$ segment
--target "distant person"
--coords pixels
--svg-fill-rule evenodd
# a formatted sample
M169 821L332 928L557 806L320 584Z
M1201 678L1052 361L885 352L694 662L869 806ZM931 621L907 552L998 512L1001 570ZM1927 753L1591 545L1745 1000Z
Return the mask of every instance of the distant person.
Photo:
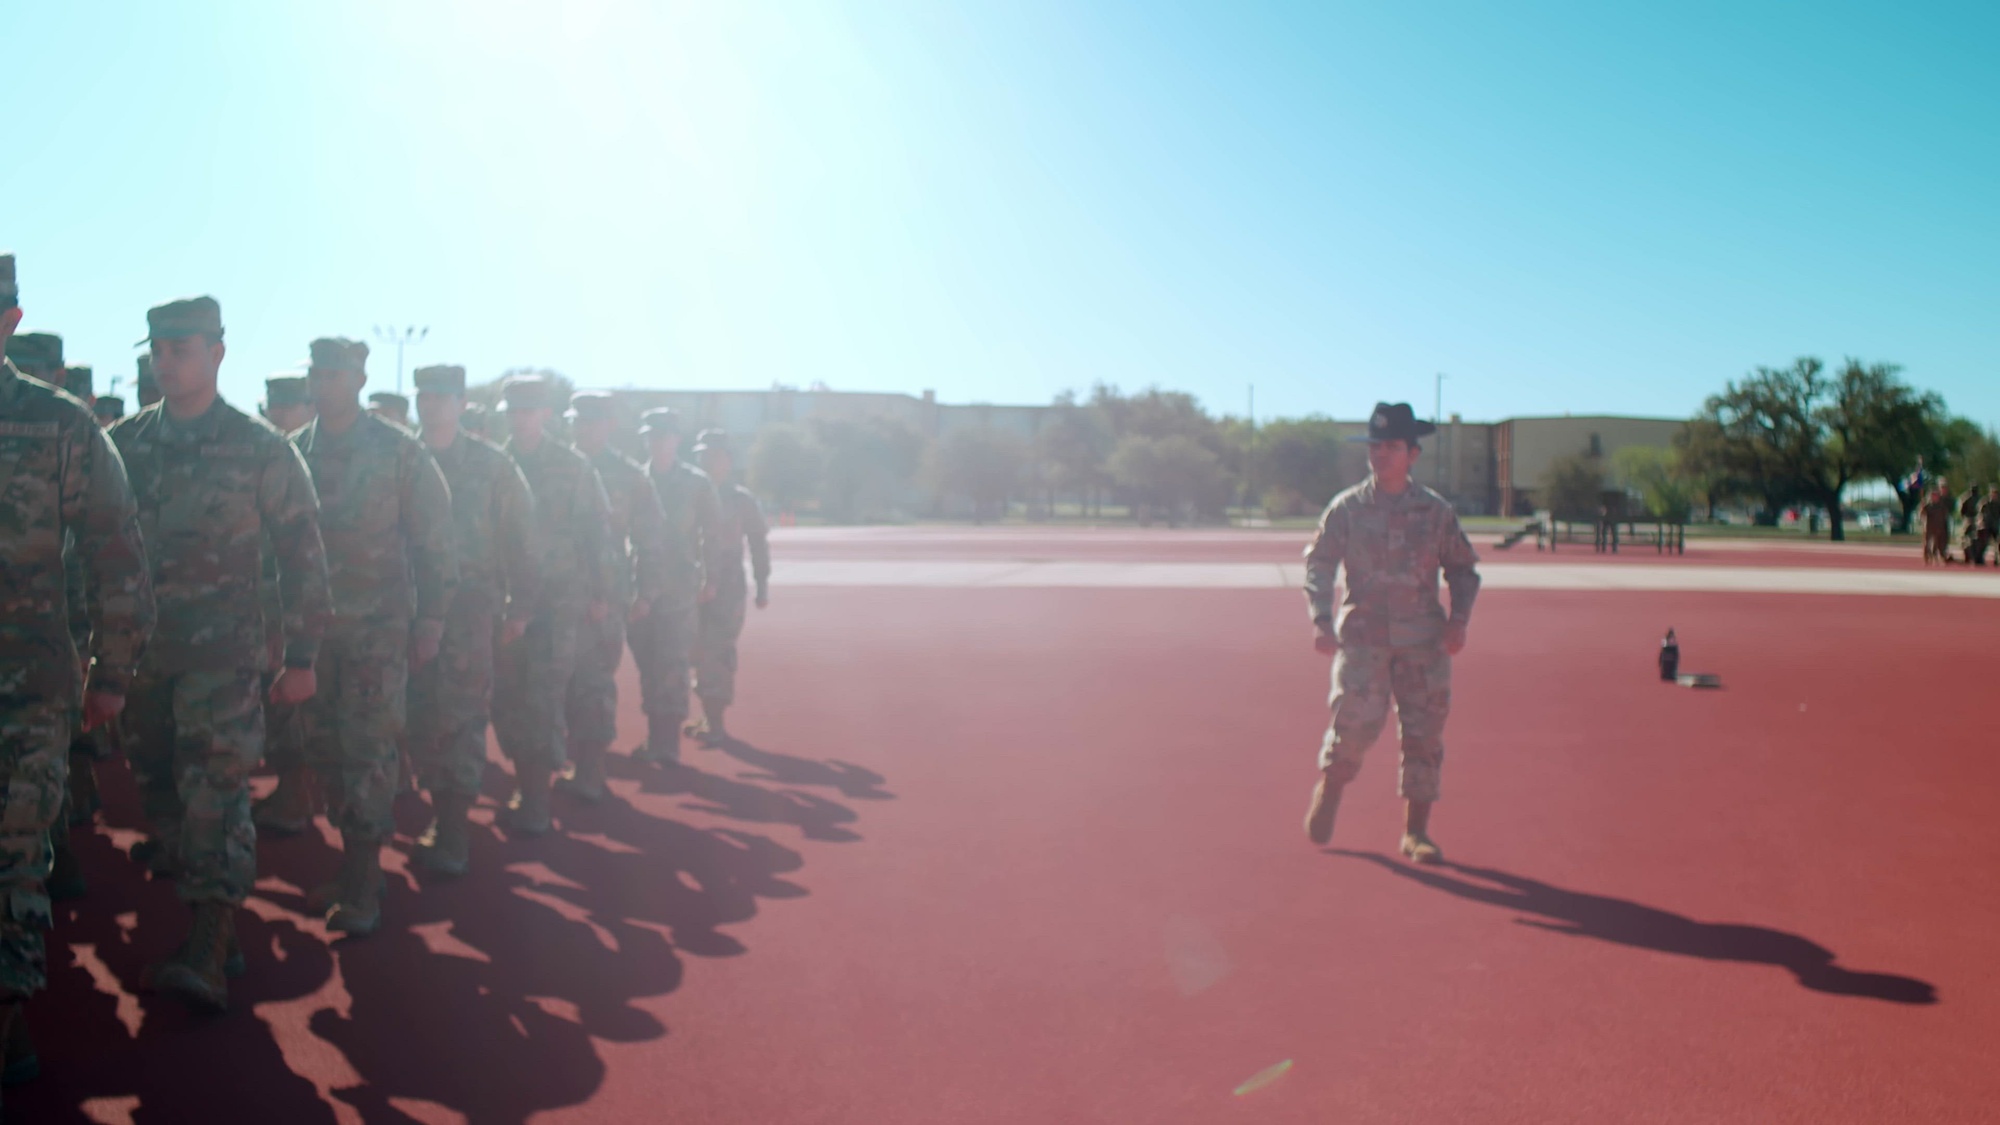
M1939 477L1923 501L1920 510L1925 565L1944 565L1950 562L1950 537L1951 521L1954 505L1945 479Z
M140 410L160 401L162 396L153 369L150 353L143 353L137 357L136 366L135 395Z
M2000 485L1990 485L1978 504L1976 517L1978 541L1986 548L1995 548L1995 563L2000 566L2000 548L1996 548L1996 542L2000 542Z
M78 364L65 366L64 380L61 386L63 390L82 401L86 406L94 408L96 397L94 390L94 370L92 366Z
M1972 485L1960 497L1958 503L1958 513L1961 523L1961 540L1964 558L1967 564L1973 566L1984 566L1988 542L1980 532L1979 521L1979 509L1984 493L1978 485Z
M1475 555L1448 500L1410 479L1425 437L1436 427L1416 419L1409 404L1377 404L1365 436L1349 439L1368 442L1369 479L1333 498L1306 553L1306 584L1318 652L1333 655L1331 721L1318 758L1321 770L1306 820L1307 835L1317 845L1330 841L1340 797L1384 725L1393 697L1401 732L1400 794L1408 801L1401 854L1416 863L1439 863L1443 855L1428 833L1431 808L1439 796L1444 747L1442 737L1450 706L1451 658L1465 647L1469 620L1480 584ZM1449 616L1437 597L1440 570L1451 593ZM1344 572L1345 596L1336 616L1333 601L1337 573Z
M720 504L716 535L708 542L707 573L715 594L700 607L695 654L695 695L701 704L702 716L689 730L702 744L717 748L729 742L724 713L734 701L739 639L744 625L751 588L745 583L744 560L746 543L755 591L754 603L760 610L768 605L769 559L768 526L752 493L733 478L733 457L725 431L712 429L701 432L692 452L715 486Z
M265 761L278 776L278 785L271 795L256 803L252 817L257 828L282 836L303 832L319 810L304 757L297 706L268 699L265 708ZM265 400L259 411L267 422L288 436L303 429L316 415L305 375L287 373L267 377ZM284 667L284 624L277 558L266 542L261 590L266 616L267 688Z
M649 447L648 471L663 512L667 543L666 588L646 616L629 627L630 645L639 672L643 706L648 722L647 742L633 753L636 760L669 765L678 764L683 725L688 718L691 665L699 623L699 606L716 595L713 576L705 572L708 543L720 535L721 505L710 477L678 457L681 438L679 414L669 407L645 411L640 430Z
M369 394L370 412L382 418L405 428L410 428L409 399L398 393L382 391Z
M126 405L122 397L114 395L97 396L92 408L92 412L99 425L107 428L125 415Z
M316 414L306 375L285 373L266 378L266 394L261 413L274 427L287 434L295 433L313 420Z

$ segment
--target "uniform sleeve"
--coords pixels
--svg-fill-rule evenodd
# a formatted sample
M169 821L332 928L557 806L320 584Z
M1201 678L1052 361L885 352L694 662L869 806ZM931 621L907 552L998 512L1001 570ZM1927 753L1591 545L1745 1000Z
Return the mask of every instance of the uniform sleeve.
M702 474L694 491L695 529L698 539L697 555L700 576L704 586L716 581L720 571L716 554L723 536L723 524L720 495L712 479Z
M611 542L609 501L601 478L594 467L585 463L580 487L581 494L573 507L574 529L579 547L579 556L586 571L586 585L591 601L611 601L618 587L616 572L621 557Z
M665 592L671 564L665 517L650 474L641 469L634 475L628 529L636 566L635 601L649 604Z
M748 545L754 582L760 591L767 586L770 574L769 528L761 509L753 494L746 489L738 489L738 495L742 512L742 526Z
M494 492L495 524L500 541L502 579L505 584L506 617L525 621L537 611L542 584L543 554L532 491L519 467L511 457L502 457Z
M148 565L141 540L136 506L121 457L99 428L86 418L79 424L73 447L78 453L64 467L61 498L63 522L75 532L75 546L85 569L86 608L92 628L87 689L124 693L155 622L155 603Z
M1450 595L1450 621L1462 626L1468 623L1481 585L1481 579L1476 569L1478 559L1454 511L1448 505L1443 508L1438 524L1437 552L1445 583Z
M1305 552L1305 593L1313 622L1331 622L1334 611L1333 600L1338 569L1345 556L1346 542L1346 523L1344 514L1337 505L1330 503L1324 512L1314 539Z
M265 468L258 498L260 515L277 573L277 587L283 620L284 666L292 668L311 668L333 613L328 567L318 520L318 502L308 469L294 444L283 441Z
M409 546L417 596L416 615L419 622L433 622L440 631L458 582L455 529L448 486L432 455L414 438L407 438L404 447L409 466L402 506L405 540Z

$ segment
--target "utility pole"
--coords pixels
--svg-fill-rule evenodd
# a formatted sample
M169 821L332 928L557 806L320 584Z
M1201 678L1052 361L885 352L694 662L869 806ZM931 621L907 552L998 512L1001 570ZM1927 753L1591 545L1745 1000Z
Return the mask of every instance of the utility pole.
M1245 492L1243 505L1245 518L1247 521L1256 497L1254 482L1257 436L1255 414L1255 389L1253 383L1248 385L1247 419L1249 427L1249 446L1246 452L1244 471Z
M1442 424L1442 412L1441 408L1442 392L1442 383L1448 376L1444 373L1437 373L1435 382L1436 388L1436 394L1434 407L1433 424Z
M397 351L397 370L396 393L401 394L403 390L404 374L404 349L420 342L426 338L429 330L427 326L420 327L412 326L399 329L392 327L386 328L377 324L374 328L375 337L382 342L395 344Z

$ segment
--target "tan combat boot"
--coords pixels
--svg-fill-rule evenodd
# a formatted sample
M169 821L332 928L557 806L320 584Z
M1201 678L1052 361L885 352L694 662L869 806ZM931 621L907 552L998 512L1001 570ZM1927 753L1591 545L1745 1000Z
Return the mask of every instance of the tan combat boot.
M154 989L175 994L191 1004L214 1011L226 1010L228 965L235 947L234 932L234 907L225 903L204 902L195 904L193 920L189 935L174 955L152 967L146 982Z
M605 756L610 748L600 745L596 746L572 746L571 751L572 766L556 783L556 788L565 794L590 804L602 803L609 795L605 772Z
M1435 865L1443 862L1442 850L1428 837L1428 825L1432 802L1426 801L1408 800L1406 814L1406 828L1400 844L1400 849L1403 856L1415 863L1423 865Z
M1344 783L1336 782L1323 772L1314 789L1305 824L1306 834L1314 844L1324 846L1330 841L1338 808L1344 788Z
M381 839L350 833L345 839L338 896L328 909L325 923L329 931L357 937L373 934L381 925L381 896L384 879L380 864Z
M633 759L638 762L669 765L678 764L681 738L684 732L683 719L678 717L664 718L658 719L648 718L648 740L634 750Z
M453 794L439 794L434 797L434 822L419 841L416 861L422 869L441 876L454 877L464 875L469 867L470 827L468 815L474 801L469 797Z
M702 702L702 718L689 725L688 731L702 746L713 749L724 748L730 739L725 723L726 705Z
M278 786L270 796L256 802L253 811L253 822L259 830L281 835L294 835L304 832L310 825L317 810L307 767L301 765L286 769L279 776Z
M548 833L552 827L550 804L550 782L553 771L543 768L517 767L518 788L508 805L507 826L513 832L527 836L539 836Z

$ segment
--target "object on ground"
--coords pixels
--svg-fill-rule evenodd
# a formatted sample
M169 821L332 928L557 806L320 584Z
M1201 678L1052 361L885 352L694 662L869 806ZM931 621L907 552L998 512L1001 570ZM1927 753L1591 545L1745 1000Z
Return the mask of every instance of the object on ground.
M1674 630L1670 627L1662 643L1658 659L1661 679L1665 681L1673 681L1677 678L1680 652Z
M1680 686L1695 688L1719 688L1721 684L1720 676L1715 674L1697 673L1679 675L1676 681Z

